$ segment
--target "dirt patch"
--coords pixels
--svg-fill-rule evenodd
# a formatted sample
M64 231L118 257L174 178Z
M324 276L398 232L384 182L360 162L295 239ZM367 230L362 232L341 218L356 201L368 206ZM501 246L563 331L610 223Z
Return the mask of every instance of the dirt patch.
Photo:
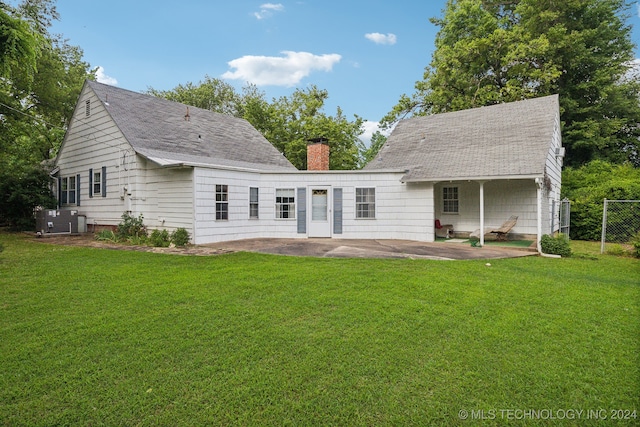
M59 245L100 248L105 249L145 252L162 253L181 255L193 255L206 256L223 254L235 252L229 249L190 245L183 247L169 247L165 248L137 245L123 244L96 240L94 234L89 233L80 235L62 235L34 237L37 242Z

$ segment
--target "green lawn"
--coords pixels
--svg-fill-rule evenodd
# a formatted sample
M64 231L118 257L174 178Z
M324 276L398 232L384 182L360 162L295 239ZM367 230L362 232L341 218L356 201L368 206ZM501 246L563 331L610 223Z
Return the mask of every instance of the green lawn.
M0 255L0 426L60 426L349 425L445 426L484 425L640 425L640 262L634 259L590 254L567 259L526 258L484 261L317 259L241 253L221 256L199 257L55 246L16 235L0 234L5 250ZM615 421L613 415L633 416L637 419Z

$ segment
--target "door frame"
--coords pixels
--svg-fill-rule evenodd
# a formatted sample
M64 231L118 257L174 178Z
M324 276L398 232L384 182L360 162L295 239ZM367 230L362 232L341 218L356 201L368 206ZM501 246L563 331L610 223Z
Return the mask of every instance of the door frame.
M308 197L307 216L308 229L307 234L308 237L332 238L332 199L333 201L331 186L325 185L308 185L308 191L310 196ZM326 191L327 198L326 205L326 221L313 221L313 194L314 190L319 190Z

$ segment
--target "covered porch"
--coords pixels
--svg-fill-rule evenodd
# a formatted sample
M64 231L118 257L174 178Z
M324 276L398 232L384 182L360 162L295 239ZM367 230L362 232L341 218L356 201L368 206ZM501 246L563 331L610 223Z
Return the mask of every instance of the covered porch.
M542 225L549 222L549 213L543 200L542 179L532 177L519 179L490 179L442 181L434 182L434 195L435 235L437 240L477 238L479 246L484 246L486 242L501 239L509 241L517 240L538 242L538 251L542 234L550 232ZM502 233L490 233L501 229Z

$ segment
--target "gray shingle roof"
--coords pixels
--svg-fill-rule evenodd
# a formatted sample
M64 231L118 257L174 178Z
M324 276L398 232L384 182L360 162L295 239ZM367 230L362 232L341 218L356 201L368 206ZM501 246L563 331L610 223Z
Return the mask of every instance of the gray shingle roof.
M91 81L86 82L99 98L127 140L137 153L160 164L167 165L181 163L196 165L231 167L273 171L297 169L246 120L193 107L188 107L189 120L185 120L187 105Z
M508 178L542 176L545 170L546 158L558 126L559 100L557 94L544 97L442 114L410 118L399 122L376 157L366 166L364 170L391 169L407 169L403 181L427 181L493 178Z

